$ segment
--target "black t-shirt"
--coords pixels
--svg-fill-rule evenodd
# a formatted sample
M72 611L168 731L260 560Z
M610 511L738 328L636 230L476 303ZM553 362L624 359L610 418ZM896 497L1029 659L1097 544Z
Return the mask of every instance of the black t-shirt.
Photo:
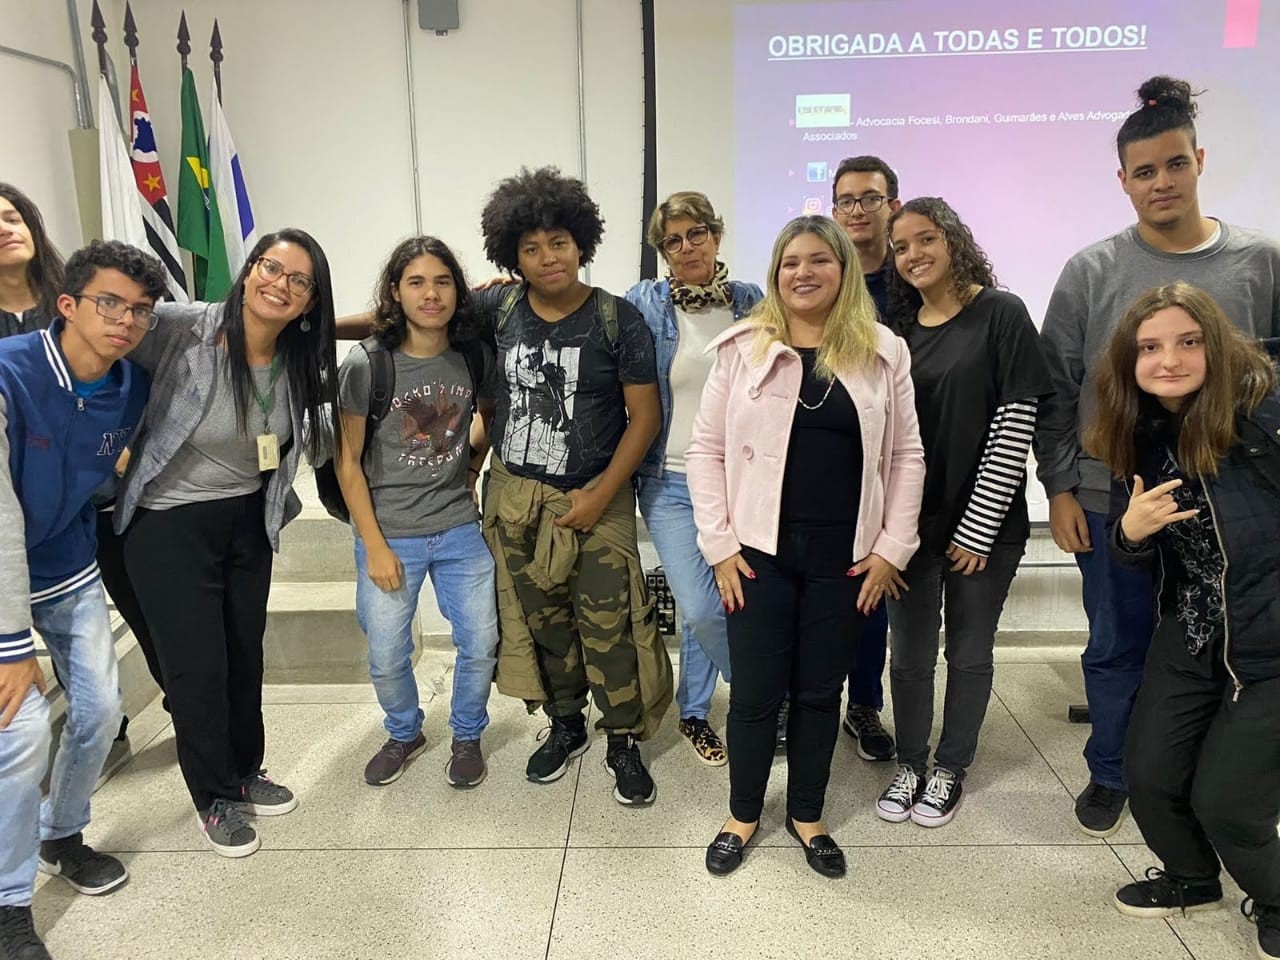
M815 376L817 348L799 348L804 374L790 435L783 481L781 520L786 525L834 527L854 529L858 519L863 461L861 430L855 405L844 386L838 380L828 381Z
M612 343L597 310L597 294L591 294L579 309L555 323L545 321L534 312L525 293L496 335L499 371L492 441L495 453L514 474L537 480L566 491L581 487L607 467L628 424L622 385L657 382L652 338L637 308L617 297L617 339ZM506 289L498 288L475 294L480 315L495 320Z
M913 318L904 333L911 352L911 372L927 470L919 526L922 550L945 551L966 509L975 484L991 421L999 405L1051 395L1051 380L1040 349L1037 332L1021 299L1007 292L988 287L949 321L937 327L925 327ZM1029 534L1024 475L995 543L1023 542Z

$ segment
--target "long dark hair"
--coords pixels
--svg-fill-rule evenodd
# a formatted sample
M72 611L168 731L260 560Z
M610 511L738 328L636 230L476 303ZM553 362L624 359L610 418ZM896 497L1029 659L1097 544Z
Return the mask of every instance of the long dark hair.
M17 188L7 183L0 182L0 196L9 201L22 217L32 236L34 255L27 268L27 280L31 293L35 296L38 310L50 321L57 316L56 300L62 291L64 276L64 262L62 257L49 239L41 214L35 204Z
M1199 326L1204 336L1205 374L1203 386L1183 404L1175 419L1178 424L1178 464L1188 475L1217 475L1218 463L1237 440L1236 416L1249 414L1276 388L1277 376L1271 361L1259 345L1233 324L1210 295L1187 283L1180 281L1149 290L1126 311L1101 356L1094 382L1096 413L1083 434L1083 447L1119 477L1131 477L1138 466L1134 435L1147 419L1169 416L1136 384L1137 332L1142 323L1159 311L1172 307L1182 308Z
M375 306L372 327L374 333L387 350L394 351L403 343L407 333L407 318L402 307L393 294L409 264L419 256L430 255L440 259L452 276L456 292L456 306L447 328L449 344L454 345L479 337L480 325L474 311L470 289L461 266L453 252L443 241L431 236L416 236L403 241L393 250L380 274L374 293Z
M300 229L285 228L261 237L248 255L225 299L221 333L225 339L238 422L242 430L248 431L248 417L253 389L252 373L246 356L243 311L246 278L267 249L280 242L288 242L301 248L310 256L314 285L310 307L281 331L276 340L277 353L281 358L292 401L302 407L310 427L305 438L295 438L295 442L303 442L307 457L313 463L321 463L329 454L331 437L335 455L340 445L340 431L332 429L338 421L335 313L328 262L323 250L313 237ZM310 326L308 330L301 329L304 321Z
M950 258L950 281L953 292L962 304L968 304L974 296L970 293L971 286L996 287L997 283L990 260L975 240L970 230L945 200L935 197L919 197L906 202L890 216L887 228L891 238L894 225L906 214L913 213L930 220L941 234ZM895 265L888 275L889 309L888 325L899 333L913 321L923 302L922 294L901 276Z

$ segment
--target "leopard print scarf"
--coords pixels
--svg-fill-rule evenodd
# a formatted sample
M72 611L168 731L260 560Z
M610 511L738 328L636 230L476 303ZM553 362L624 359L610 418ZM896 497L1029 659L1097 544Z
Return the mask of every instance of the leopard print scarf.
M731 306L732 296L729 286L729 277L726 263L717 259L713 276L707 284L688 284L676 279L669 270L667 276L670 286L672 300L675 306L688 312L695 312L719 305Z

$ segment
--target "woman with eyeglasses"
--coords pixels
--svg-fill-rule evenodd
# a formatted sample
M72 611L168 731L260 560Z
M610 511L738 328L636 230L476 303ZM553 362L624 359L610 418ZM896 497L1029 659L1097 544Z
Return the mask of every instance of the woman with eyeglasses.
M1039 401L1053 392L1033 322L1020 298L997 288L991 264L955 211L943 199L926 197L908 201L890 217L889 228L896 269L890 280L890 325L906 340L911 352L911 371L926 463L919 548L903 575L909 591L889 602L892 704L898 743L898 770L876 804L877 814L884 820L938 828L952 821L962 796L964 777L973 762L992 687L994 642L999 618L1030 533L1025 496L1026 466ZM944 608L947 672L942 729L929 767L929 740L934 720L934 679Z
M157 305L158 324L130 357L153 374L151 396L117 503L116 528L125 533L125 561L155 643L172 714L179 761L205 840L222 856L244 857L258 850L260 840L244 816L288 814L298 803L290 791L266 778L262 708L263 642L273 551L279 548L280 531L302 508L291 487L302 454L315 464L328 457L337 410L334 312L327 259L317 242L304 231L289 228L264 236L254 247L223 302Z
M690 742L700 762L713 766L725 765L728 757L723 742L707 719L718 676L731 679L724 607L710 567L698 549L684 459L703 388L715 358L705 350L711 341L733 323L745 317L763 296L757 285L730 280L727 267L718 257L724 227L706 195L686 190L672 194L652 212L646 240L662 254L667 266L665 279L640 281L625 296L641 311L653 337L663 417L660 432L636 473L638 505L663 567L683 623L676 700L680 713L679 730Z

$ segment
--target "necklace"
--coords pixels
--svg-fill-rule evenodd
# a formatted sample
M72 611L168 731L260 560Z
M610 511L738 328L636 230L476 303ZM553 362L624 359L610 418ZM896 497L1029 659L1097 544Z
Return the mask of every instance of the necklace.
M821 408L831 393L834 383L834 377L828 381L826 390L821 400L816 405L811 405L805 402L802 397L798 395L797 400L799 404L807 410L815 411Z

